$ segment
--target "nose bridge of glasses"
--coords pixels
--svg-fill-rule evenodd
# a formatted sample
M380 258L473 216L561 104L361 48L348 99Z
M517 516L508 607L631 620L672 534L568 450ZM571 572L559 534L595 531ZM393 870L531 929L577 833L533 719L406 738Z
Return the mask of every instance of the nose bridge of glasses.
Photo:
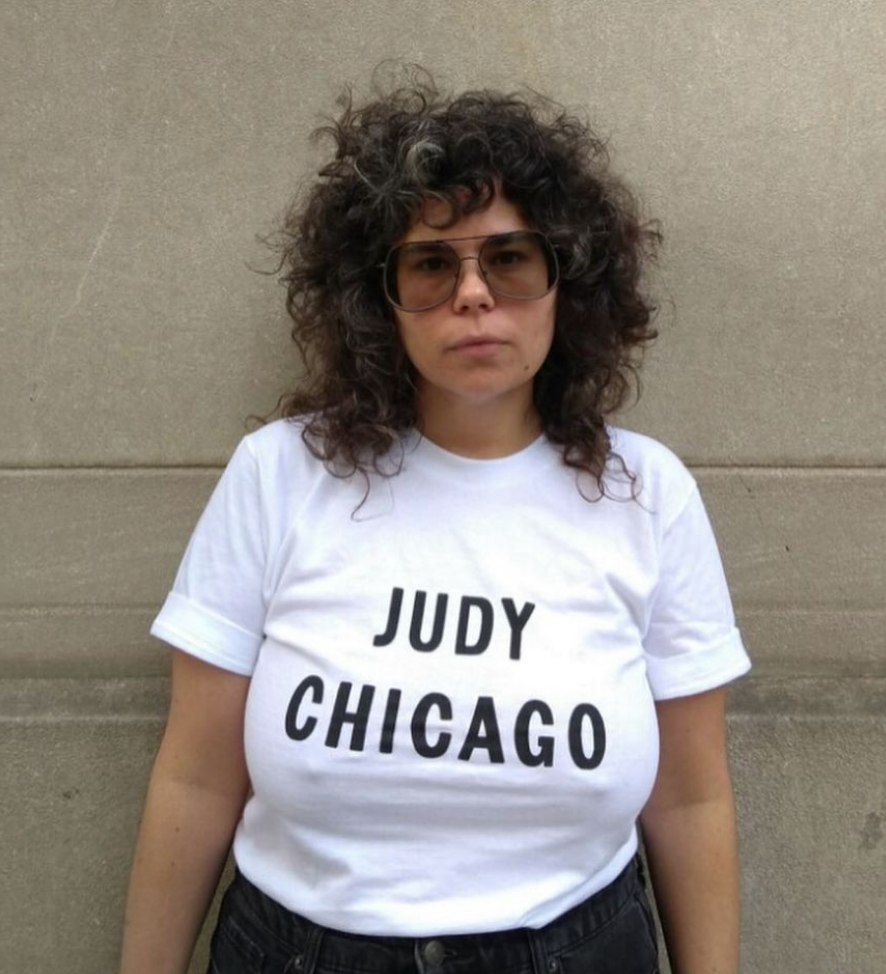
M480 252L462 256L456 255L457 262L455 269L453 284L453 292L459 291L466 286L472 287L479 283L489 294L493 293L480 257ZM466 261L475 261L473 274L466 273L462 267Z

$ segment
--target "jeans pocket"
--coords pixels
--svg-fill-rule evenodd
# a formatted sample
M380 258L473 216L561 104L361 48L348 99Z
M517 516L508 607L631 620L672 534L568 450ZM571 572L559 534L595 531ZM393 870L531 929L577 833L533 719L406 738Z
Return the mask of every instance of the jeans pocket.
M590 937L580 943L561 952L556 958L559 970L566 974L657 974L658 968L657 944L654 935L650 933L649 924L640 893L630 899L614 918Z
M265 960L264 953L232 915L223 911L213 935L210 948L210 974L262 974Z

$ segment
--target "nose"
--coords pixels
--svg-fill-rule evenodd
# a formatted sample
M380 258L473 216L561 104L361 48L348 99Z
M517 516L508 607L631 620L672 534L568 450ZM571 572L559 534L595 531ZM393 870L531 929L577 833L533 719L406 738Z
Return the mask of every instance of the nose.
M482 309L491 309L495 304L494 296L480 270L479 258L475 256L467 256L460 259L459 273L453 298L454 311L468 311Z

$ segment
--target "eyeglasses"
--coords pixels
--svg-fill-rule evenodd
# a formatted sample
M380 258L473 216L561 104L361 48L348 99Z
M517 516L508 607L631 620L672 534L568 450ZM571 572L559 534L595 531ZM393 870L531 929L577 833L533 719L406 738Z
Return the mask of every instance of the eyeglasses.
M393 247L382 264L384 293L390 304L403 311L416 312L429 310L447 302L457 290L462 261L476 260L483 280L494 295L515 300L537 300L548 294L557 284L559 277L558 261L552 244L542 232L521 230L485 237L470 237L408 243ZM450 243L480 239L484 240L476 256L460 257Z

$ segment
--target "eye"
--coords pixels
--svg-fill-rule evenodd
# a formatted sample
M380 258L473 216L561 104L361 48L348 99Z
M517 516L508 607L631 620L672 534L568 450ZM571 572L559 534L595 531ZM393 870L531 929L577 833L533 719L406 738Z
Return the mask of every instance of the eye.
M421 257L415 257L409 264L409 269L413 271L430 274L446 272L450 270L451 261L440 255L429 255Z
M488 239L481 252L481 261L491 271L496 270L501 272L521 270L525 265L534 263L539 258L539 247L535 235L522 231L493 236Z
M525 251L514 247L495 250L489 257L489 263L493 266L508 266L518 264L526 261L529 258Z
M398 260L399 272L420 277L429 277L444 276L452 273L457 266L457 258L452 250L448 246L440 244L417 244L405 247L400 251Z

